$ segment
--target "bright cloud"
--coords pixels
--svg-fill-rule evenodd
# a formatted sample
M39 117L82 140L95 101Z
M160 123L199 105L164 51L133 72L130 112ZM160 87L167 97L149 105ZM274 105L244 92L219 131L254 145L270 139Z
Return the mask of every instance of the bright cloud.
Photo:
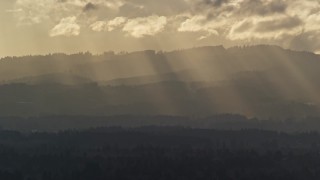
M105 31L107 23L104 21L98 21L94 22L94 23L90 25L90 28L94 31L98 32Z
M187 21L182 22L180 27L178 29L179 32L207 32L207 35L203 36L202 36L199 38L200 40L205 38L211 35L219 35L217 29L219 26L219 24L218 24L213 21L207 21L206 17L204 16L198 15L186 20Z
M122 30L125 32L129 35L136 38L141 38L148 35L150 36L155 35L159 33L164 30L165 26L167 23L167 18L163 16L158 16L154 15L149 17L137 18L128 20L128 21L124 26Z
M107 29L108 31L112 31L116 28L124 24L127 20L127 18L123 17L116 17L116 18L112 20L107 23Z
M70 17L69 17L61 19L60 23L58 24L52 29L51 30L49 34L51 37L60 36L68 36L66 37L74 36L78 36L80 33L80 27L76 22L76 17L74 16Z
M90 25L90 28L94 31L100 32L103 31L110 31L108 32L112 31L121 26L127 21L127 18L123 17L117 17L111 20L106 22L107 21L97 21Z

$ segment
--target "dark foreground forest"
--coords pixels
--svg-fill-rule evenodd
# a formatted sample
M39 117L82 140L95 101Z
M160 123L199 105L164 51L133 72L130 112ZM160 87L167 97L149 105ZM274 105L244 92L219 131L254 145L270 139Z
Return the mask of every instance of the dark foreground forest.
M4 130L0 131L0 180L7 180L99 180L105 179L130 180L142 179L167 180L186 180L191 179L228 180L291 179L289 180L301 179L316 180L320 178L320 134L315 132L303 133L281 133L273 131L255 130L220 130L198 129L175 127L160 127L150 126L137 128L98 128L79 131L71 130L54 133L35 132L23 133L15 131Z

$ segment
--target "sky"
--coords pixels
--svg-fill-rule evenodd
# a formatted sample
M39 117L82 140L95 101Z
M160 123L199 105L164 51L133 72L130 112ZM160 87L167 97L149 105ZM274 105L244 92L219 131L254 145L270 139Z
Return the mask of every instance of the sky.
M277 45L286 48L320 53L320 0L0 0L0 57L7 56L16 56L34 54L43 54L60 52L69 53L74 53L82 51L89 51L95 53L100 53L106 51L132 51L148 49L163 50L170 50L211 45L222 45L226 47L242 45L267 44Z

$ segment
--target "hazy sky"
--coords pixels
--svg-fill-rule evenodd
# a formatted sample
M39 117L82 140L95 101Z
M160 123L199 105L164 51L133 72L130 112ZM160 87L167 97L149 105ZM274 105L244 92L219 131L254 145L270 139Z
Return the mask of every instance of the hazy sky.
M320 53L320 0L0 0L0 56L34 54L44 54L52 52L63 52L70 53L82 51L102 52L112 50L118 51L123 50L131 51L145 49L160 49L167 50L206 45L223 45L227 47L244 44L275 44L287 48L311 51Z

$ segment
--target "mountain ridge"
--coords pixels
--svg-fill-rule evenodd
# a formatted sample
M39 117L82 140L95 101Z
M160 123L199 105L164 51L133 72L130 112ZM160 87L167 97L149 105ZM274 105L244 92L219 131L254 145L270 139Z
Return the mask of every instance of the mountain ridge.
M214 114L227 113L242 114L248 117L275 118L283 119L293 117L320 116L320 82L319 78L320 56L310 53L287 50L277 46L259 45L261 46L225 48L221 46L210 46L167 52L149 50L130 53L115 54L111 52L100 55L93 55L89 53L83 53L72 55L28 56L25 61L21 58L15 58L11 61L0 61L0 110L0 115L19 115L23 116L44 115L117 115L121 114L152 115L209 116ZM19 102L33 102L28 104Z

